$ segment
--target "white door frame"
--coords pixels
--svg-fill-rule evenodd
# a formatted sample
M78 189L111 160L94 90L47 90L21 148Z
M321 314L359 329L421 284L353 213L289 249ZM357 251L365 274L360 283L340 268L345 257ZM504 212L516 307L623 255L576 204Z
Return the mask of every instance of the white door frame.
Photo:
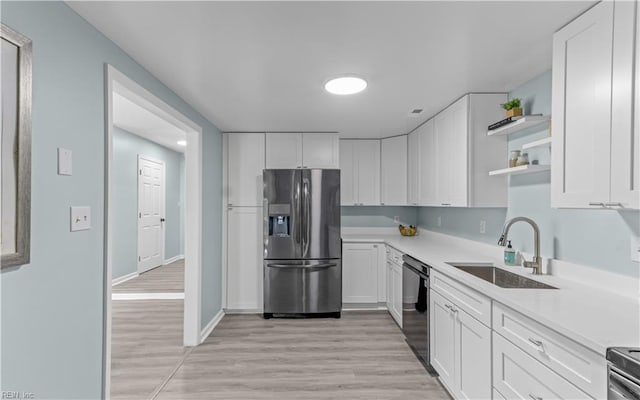
M113 154L112 148L113 136L113 90L117 89L119 93L124 94L139 105L177 126L182 128L186 133L188 145L185 154L186 177L184 217L185 245L185 273L183 342L185 346L195 346L201 343L200 329L201 325L201 285L202 263L202 141L203 129L198 125L109 64L105 64L105 189L104 240L103 313L104 317L103 330L103 358L102 397L106 399L110 397L111 362L111 334L112 312L111 308L112 286L112 236L113 232L112 209L112 176Z
M166 218L166 163L162 160L161 160L146 156L143 154L137 154L137 167L139 172L141 159L162 165L162 174L161 181L162 179L161 208L162 219ZM165 254L165 245L166 231L164 222L161 222L161 262L159 266L163 266L166 259ZM137 264L137 272L139 273L148 271L149 269L142 271L140 269L140 219L138 216L137 221L138 232L137 233L137 254L139 258ZM141 176L138 172L137 179L137 201L138 211L140 214L140 180Z

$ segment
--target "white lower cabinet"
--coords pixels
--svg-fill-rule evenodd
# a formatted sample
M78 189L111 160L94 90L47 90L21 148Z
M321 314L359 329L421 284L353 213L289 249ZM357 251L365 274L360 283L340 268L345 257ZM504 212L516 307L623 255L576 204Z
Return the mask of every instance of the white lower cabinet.
M262 208L256 207L233 207L228 209L227 235L227 303L226 308L230 310L261 310L262 306L263 279L262 266Z
M386 254L386 305L388 311L401 329L402 327L402 298L403 294L402 273L402 254L396 250L390 247L387 247Z
M441 380L453 396L458 399L490 399L492 391L491 378L491 329L469 315L457 305L434 290L430 291L430 302L431 312L430 316L431 334L430 338L431 356L431 363L439 374Z
M378 244L362 243L343 243L342 268L343 272L342 283L342 298L343 303L378 303L378 289L379 257Z
M592 399L588 395L581 391L563 378L530 356L522 350L498 334L494 332L493 337L493 386L503 399L537 400L544 399L570 399L574 400L581 399ZM606 369L602 371L603 377L606 373Z

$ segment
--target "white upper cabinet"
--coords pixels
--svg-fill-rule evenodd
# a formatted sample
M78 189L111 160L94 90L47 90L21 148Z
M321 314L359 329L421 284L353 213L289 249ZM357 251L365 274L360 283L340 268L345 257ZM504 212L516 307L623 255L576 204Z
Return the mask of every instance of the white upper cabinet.
M303 144L302 135L298 133L266 133L266 168L271 169L285 169L302 167L303 163Z
M420 162L419 133L419 129L408 134L408 152L407 157L408 169L407 173L408 195L407 203L411 205L419 205L420 199Z
M640 208L640 75L640 5L636 4L634 25L634 2L623 1L615 3L613 58L612 116L611 155L611 196L610 201L614 207L619 207L618 203L627 208ZM635 75L633 68L635 63Z
M437 192L436 188L438 168L437 161L437 156L436 141L434 125L434 119L431 119L421 126L418 130L419 172L419 194L418 201L420 205L432 206L438 204Z
M339 148L338 133L266 133L266 168L273 169L308 168L322 168L329 169L338 168L339 162Z
M303 158L303 168L317 168L332 169L339 168L339 141L337 133L303 133Z
M422 179L421 204L426 205L462 207L505 207L507 203L507 183L506 178L489 177L489 171L504 167L508 156L506 138L486 135L488 125L505 117L500 105L507 100L506 94L470 94L463 97L434 117L433 128L428 127L424 128L420 157L426 159L420 163L420 174L429 174ZM430 161L425 158L429 157L436 161Z
M407 205L407 135L399 136L381 140L381 198L380 200L382 205Z
M380 140L341 140L340 147L341 183L341 205L380 205Z
M607 1L596 5L554 35L553 54L553 77L552 196L552 206L571 208L597 208L610 207L639 208L640 195L637 174L638 159L637 140L637 133L633 125L633 79L635 2Z
M265 167L265 135L256 133L231 133L225 135L227 147L226 157L227 161L227 177L226 186L228 205L233 206L244 206L255 207L262 206L263 191L262 172Z

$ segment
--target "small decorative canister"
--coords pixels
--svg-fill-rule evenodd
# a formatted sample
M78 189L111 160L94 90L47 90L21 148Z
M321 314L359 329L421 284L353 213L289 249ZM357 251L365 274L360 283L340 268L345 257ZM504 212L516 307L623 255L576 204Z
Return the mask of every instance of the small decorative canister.
M517 161L520 155L520 150L512 150L511 153L509 161L509 167L514 167L517 165Z
M527 153L522 153L517 159L516 166L528 165L530 164L529 160L528 155Z

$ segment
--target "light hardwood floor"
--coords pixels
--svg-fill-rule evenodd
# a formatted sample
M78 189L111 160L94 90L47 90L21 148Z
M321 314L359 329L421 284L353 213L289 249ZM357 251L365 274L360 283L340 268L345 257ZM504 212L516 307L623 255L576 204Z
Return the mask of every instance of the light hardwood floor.
M135 278L129 280L112 287L112 293L179 293L184 292L184 259L172 263L155 268L142 274Z
M125 400L148 399L165 381L183 360L186 351L183 345L183 300L118 300L112 302L112 351L111 374L111 399L116 400Z
M193 349L155 398L164 400L173 399L395 399L450 399L436 379L429 376L408 347L400 330L386 312L344 312L342 319L279 319L265 320L257 315L226 315L205 343Z

